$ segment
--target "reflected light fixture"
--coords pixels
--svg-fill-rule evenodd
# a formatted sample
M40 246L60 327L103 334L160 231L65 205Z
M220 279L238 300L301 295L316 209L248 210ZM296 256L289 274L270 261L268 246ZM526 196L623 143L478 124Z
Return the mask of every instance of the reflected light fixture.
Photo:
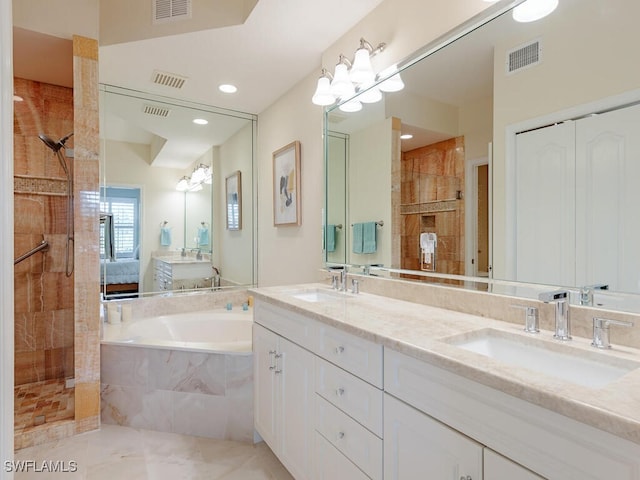
M514 20L518 22L523 22L523 23L536 21L552 13L558 7L558 0L527 0L520 4L513 9L512 15Z
M413 135L411 134L402 134L400 137L400 139L404 140L408 140L413 138Z
M212 167L204 164L200 164L195 168L190 177L184 176L181 178L176 186L176 190L185 192L188 191L193 192L201 190L203 188L202 184L212 184Z
M194 125L195 124L202 125L206 125L209 123L206 119L198 118L197 118L193 120Z
M354 112L362 109L362 103L374 103L382 99L382 92L392 92L401 90L405 86L395 65L376 76L371 64L371 58L384 50L387 44L381 43L375 48L363 38L361 38L359 47L356 51L353 63L341 53L333 74L322 68L312 100L314 104L322 106L330 106L337 102L341 103L340 110L347 112ZM376 80L385 80L384 84L374 85ZM357 99L349 100L357 93L359 94Z
M189 190L189 179L187 176L183 176L179 181L176 187L176 190L181 191L185 191Z
M387 78L381 82L377 87L383 92L387 92L387 93L400 91L404 88L404 84L398 71L397 65L395 64L388 67L381 72L378 76L378 80Z
M16 102L22 102L24 100L23 97L19 96L20 95L13 94L13 101Z

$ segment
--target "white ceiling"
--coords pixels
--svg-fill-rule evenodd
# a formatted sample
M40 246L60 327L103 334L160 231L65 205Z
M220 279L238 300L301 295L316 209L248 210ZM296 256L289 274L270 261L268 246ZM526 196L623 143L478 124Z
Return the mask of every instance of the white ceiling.
M260 113L320 65L322 53L383 0L260 0L244 24L100 47L100 82L256 114ZM189 77L181 90L152 84L151 80L154 69ZM233 83L239 88L236 94L223 94L216 89L220 83Z

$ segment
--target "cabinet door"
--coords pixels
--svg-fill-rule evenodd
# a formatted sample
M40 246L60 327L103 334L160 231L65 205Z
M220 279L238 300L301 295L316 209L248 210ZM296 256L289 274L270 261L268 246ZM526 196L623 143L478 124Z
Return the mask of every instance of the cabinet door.
M278 336L272 332L254 322L253 328L254 387L254 424L255 428L272 450L276 451L277 447L276 440L276 414L275 361L275 353L278 347Z
M283 338L279 338L279 346L276 373L279 391L278 415L277 419L280 426L279 457L283 464L297 480L310 479L313 471L311 457L313 449L313 434L314 430L313 411L315 390L314 385L314 354Z
M440 423L389 395L385 393L384 401L384 480L413 480L418 478L448 480L458 480L462 478L470 480L482 480L483 449L481 445Z
M543 480L541 477L485 447L484 452L484 480Z

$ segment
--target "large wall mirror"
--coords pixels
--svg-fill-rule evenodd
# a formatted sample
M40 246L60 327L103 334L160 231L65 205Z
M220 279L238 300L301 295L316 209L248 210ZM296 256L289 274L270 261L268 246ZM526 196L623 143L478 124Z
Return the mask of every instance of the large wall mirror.
M632 60L640 35L634 20L640 15L640 3L629 0L561 0L556 10L547 17L531 23L516 23L509 8L518 2L504 0L427 47L399 66L405 87L401 92L383 94L383 100L350 114L333 105L325 111L325 140L327 183L325 255L327 262L366 266L382 266L391 271L421 273L419 279L433 275L487 278L525 284L570 287L576 291L587 285L607 285L609 290L597 293L596 304L606 308L640 311L640 216L635 211L640 202L640 63ZM353 227L377 222L372 251L364 252L352 242L363 234Z
M158 292L255 285L256 220L254 214L254 159L256 128L256 116L129 90L102 84L101 89L101 290L107 299ZM241 171L242 213L242 228L227 229L226 217L225 178Z

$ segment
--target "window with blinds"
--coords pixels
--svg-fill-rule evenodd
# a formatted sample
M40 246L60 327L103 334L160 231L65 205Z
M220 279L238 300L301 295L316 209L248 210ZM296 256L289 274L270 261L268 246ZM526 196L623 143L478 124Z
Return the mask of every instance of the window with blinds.
M105 187L102 192L100 206L101 212L111 214L113 219L113 224L114 236L113 241L115 249L116 258L134 258L137 254L137 248L139 244L139 214L140 190L136 188L123 188ZM101 225L100 238L100 246L101 256L104 257L105 247L105 238L104 225Z

